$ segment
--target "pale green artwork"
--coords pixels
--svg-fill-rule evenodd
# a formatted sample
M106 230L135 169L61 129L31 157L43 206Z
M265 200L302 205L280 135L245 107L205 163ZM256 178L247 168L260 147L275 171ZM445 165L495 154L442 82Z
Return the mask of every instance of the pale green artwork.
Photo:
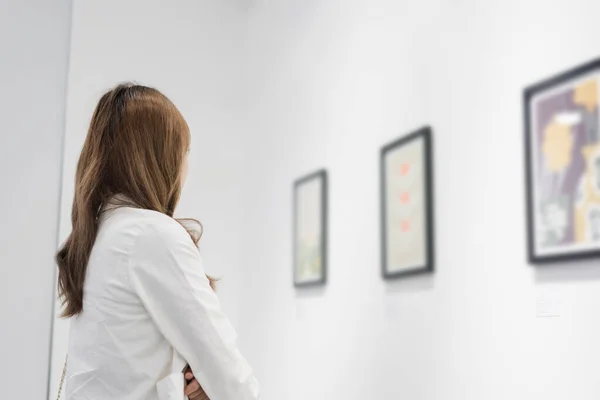
M314 282L318 281L323 277L322 242L322 220L323 216L322 201L322 181L318 177L305 182L298 186L296 194L296 230L295 234L296 240L295 263L296 267L295 274L295 282L299 284Z

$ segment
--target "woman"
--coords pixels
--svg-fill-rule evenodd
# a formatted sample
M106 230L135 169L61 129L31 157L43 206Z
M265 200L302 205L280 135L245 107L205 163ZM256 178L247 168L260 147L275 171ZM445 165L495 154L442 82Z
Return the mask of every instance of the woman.
M93 115L87 137L78 162L72 213L72 232L57 255L59 270L59 293L63 302L65 317L71 317L66 392L67 400L139 400L182 399L184 395L183 369L188 365L185 392L191 399L234 400L258 399L259 388L251 369L235 345L235 333L222 311L213 289L214 280L206 275L197 247L201 227L196 220L174 220L173 215L187 174L190 137L188 125L173 103L155 89L124 83L102 96Z

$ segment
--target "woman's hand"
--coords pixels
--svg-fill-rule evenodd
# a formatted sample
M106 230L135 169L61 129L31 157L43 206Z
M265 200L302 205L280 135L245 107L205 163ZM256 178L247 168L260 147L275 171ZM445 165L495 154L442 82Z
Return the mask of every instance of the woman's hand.
M195 378L190 368L188 367L184 374L186 383L184 390L184 394L191 400L210 400L204 391L199 383Z

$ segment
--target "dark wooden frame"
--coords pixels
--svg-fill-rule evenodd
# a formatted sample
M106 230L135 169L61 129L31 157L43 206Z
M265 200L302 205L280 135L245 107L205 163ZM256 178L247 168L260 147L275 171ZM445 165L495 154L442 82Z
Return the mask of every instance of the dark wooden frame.
M328 232L328 175L326 169L322 169L298 179L294 182L293 201L293 216L294 220L293 227L293 276L294 284L295 288L325 285L327 281L328 254L327 247L328 242L327 238ZM321 205L322 209L321 232L321 247L322 275L319 280L304 282L298 282L296 279L296 272L298 267L296 254L297 244L297 220L298 216L297 209L297 195L299 187L308 182L315 180L321 180Z
M600 250L592 250L540 256L535 254L535 240L533 208L532 164L530 136L531 136L531 101L534 96L540 93L589 73L595 70L600 71L600 59L596 59L574 68L529 86L524 89L523 97L524 121L524 138L525 144L524 148L525 164L526 222L527 240L527 255L529 264L544 264L600 257Z
M380 222L381 236L381 271L384 279L390 279L433 272L435 268L435 254L434 247L435 243L434 222L433 161L432 156L433 148L432 130L428 125L418 130L382 147L380 154L380 196L381 218ZM409 144L417 139L424 139L424 153L423 158L425 165L425 200L427 203L425 207L427 221L426 222L427 262L422 267L396 272L389 272L387 268L387 242L386 221L387 217L386 198L386 168L385 161L387 153L398 148Z

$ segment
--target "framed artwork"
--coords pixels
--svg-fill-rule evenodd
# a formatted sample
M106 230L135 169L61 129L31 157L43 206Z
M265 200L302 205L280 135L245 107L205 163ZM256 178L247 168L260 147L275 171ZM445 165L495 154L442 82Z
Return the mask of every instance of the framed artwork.
M383 147L380 156L381 184L382 273L384 278L393 278L434 271L434 228L433 203L432 131L428 126Z
M294 230L293 235L294 271L294 285L297 287L317 285L322 285L326 283L327 261L327 193L328 183L326 170L321 170L297 180L294 185Z
M600 59L575 68L527 88L524 92L525 150L527 207L528 261L534 264L594 257L600 257L600 117L598 104L600 83Z

